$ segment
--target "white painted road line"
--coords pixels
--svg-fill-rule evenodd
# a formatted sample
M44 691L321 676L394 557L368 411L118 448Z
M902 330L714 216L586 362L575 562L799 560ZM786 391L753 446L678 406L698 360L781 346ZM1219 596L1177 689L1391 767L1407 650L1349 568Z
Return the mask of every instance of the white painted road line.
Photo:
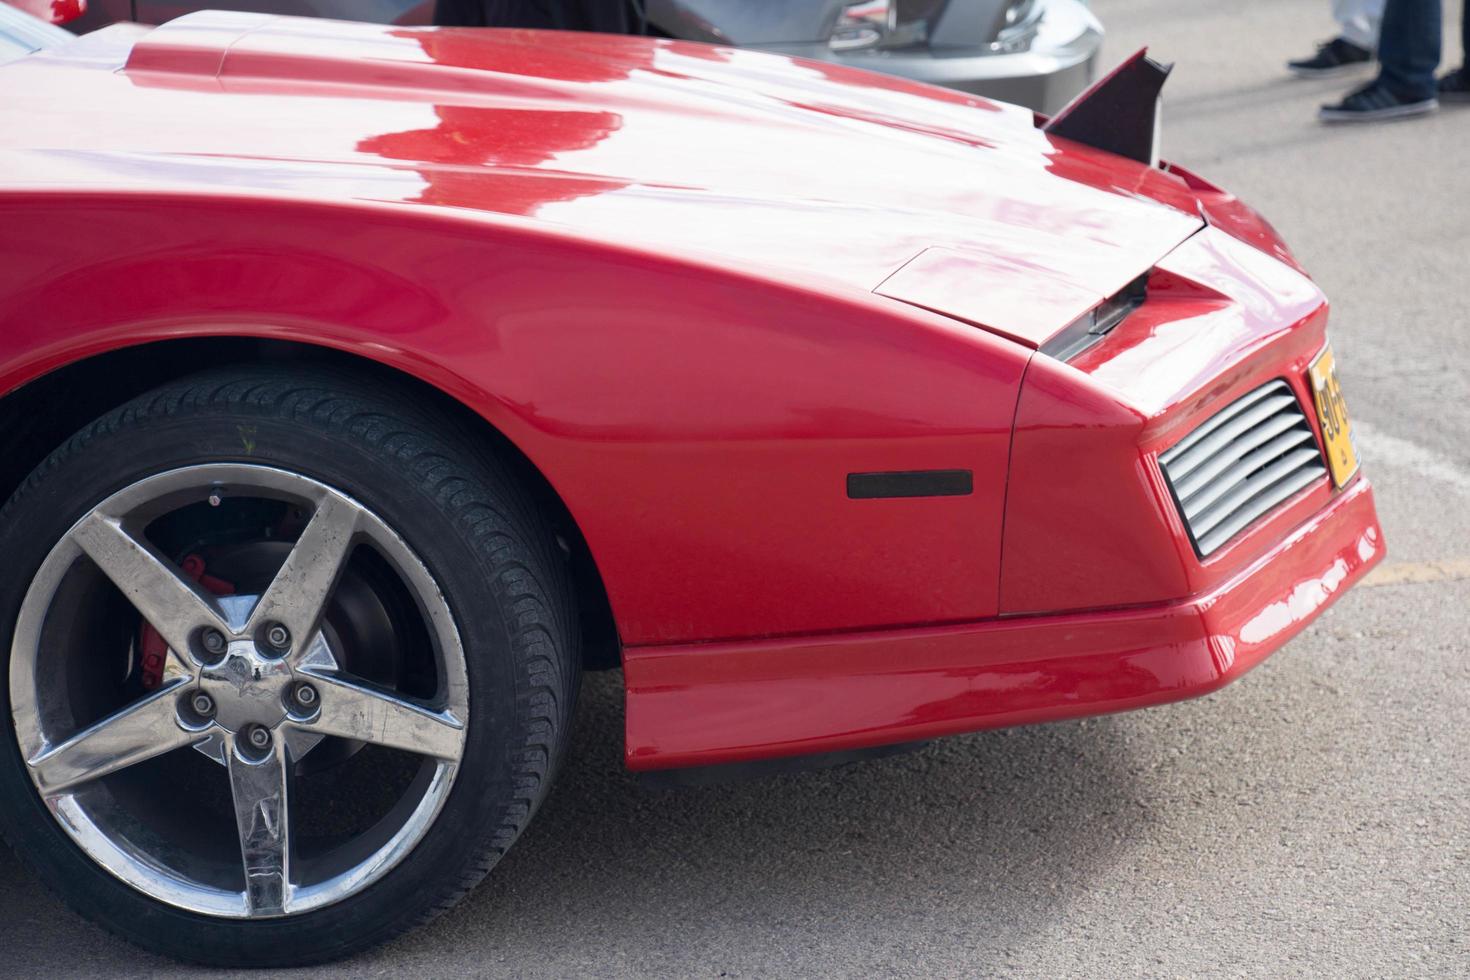
M1440 453L1411 441L1386 433L1372 424L1354 420L1353 428L1360 450L1360 458L1366 458L1370 467L1375 462L1406 469L1455 489L1470 497L1470 470Z
M1354 433L1361 452L1369 461L1368 466L1378 464L1408 470L1416 475L1470 496L1470 470L1442 454L1412 441L1384 432L1371 423L1353 421ZM1422 584L1470 579L1470 559L1454 558L1442 560L1392 563L1380 566L1362 581L1362 587Z

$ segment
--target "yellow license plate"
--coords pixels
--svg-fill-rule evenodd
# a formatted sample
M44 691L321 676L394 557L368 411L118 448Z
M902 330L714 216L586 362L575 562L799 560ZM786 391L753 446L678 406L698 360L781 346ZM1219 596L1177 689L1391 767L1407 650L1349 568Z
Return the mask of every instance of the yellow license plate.
M1317 415L1321 429L1331 472L1336 486L1341 487L1354 475L1359 465L1354 436L1337 375L1334 356L1330 344L1308 368Z

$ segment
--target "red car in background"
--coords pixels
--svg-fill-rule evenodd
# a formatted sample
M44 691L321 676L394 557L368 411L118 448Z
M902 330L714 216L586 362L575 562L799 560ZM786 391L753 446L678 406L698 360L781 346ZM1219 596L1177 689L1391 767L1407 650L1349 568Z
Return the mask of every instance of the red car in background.
M494 865L532 817L558 767L582 669L621 664L626 686L626 765L673 782L799 758L822 761L954 733L1136 708L1210 692L1262 662L1382 559L1384 544L1335 377L1324 298L1263 219L1225 192L1152 156L1150 89L1163 75L1137 58L1049 122L1014 106L817 62L644 38L416 29L206 11L154 28L120 24L76 39L0 5L0 550L0 630L9 640L0 822L20 856L82 913L150 949L214 964L308 963L361 950L445 909Z

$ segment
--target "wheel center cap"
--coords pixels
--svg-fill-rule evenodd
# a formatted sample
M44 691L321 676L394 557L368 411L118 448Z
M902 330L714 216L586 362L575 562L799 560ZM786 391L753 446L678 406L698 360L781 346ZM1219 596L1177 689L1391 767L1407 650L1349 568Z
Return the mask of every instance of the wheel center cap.
M263 656L251 641L237 640L230 643L225 657L220 662L204 667L200 673L199 688L213 699L215 706L215 722L229 731L238 732L251 725L261 725L272 729L286 717L286 698L294 673L283 658Z

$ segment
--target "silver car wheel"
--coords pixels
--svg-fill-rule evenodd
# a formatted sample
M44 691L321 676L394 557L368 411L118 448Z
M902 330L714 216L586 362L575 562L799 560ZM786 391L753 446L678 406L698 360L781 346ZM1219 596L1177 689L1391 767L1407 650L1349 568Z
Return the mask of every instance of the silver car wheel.
M281 917L320 908L355 894L383 876L423 839L450 793L465 745L468 699L465 656L451 611L429 571L403 540L371 511L337 490L285 469L245 464L211 464L176 469L142 480L110 496L79 520L53 547L26 592L18 617L10 665L11 708L21 752L38 794L69 837L106 871L160 902L198 913L229 918ZM149 540L145 528L184 507L219 506L222 498L283 503L308 516L274 576L258 594L212 596ZM357 547L370 548L398 580L420 619L427 688L406 693L352 676L352 647L327 624L325 612ZM95 719L77 707L74 678L87 670L86 630L72 628L77 572L106 579L168 646L157 687ZM312 853L299 861L295 827L305 818L293 789L302 765L331 741L406 757L404 784L368 825L337 834L318 833ZM139 819L136 786L114 784L183 749L193 751L220 767L234 817L232 827L203 827L194 811L177 821L168 819L170 781L147 787L150 819ZM222 834L235 848L233 867L223 855Z

